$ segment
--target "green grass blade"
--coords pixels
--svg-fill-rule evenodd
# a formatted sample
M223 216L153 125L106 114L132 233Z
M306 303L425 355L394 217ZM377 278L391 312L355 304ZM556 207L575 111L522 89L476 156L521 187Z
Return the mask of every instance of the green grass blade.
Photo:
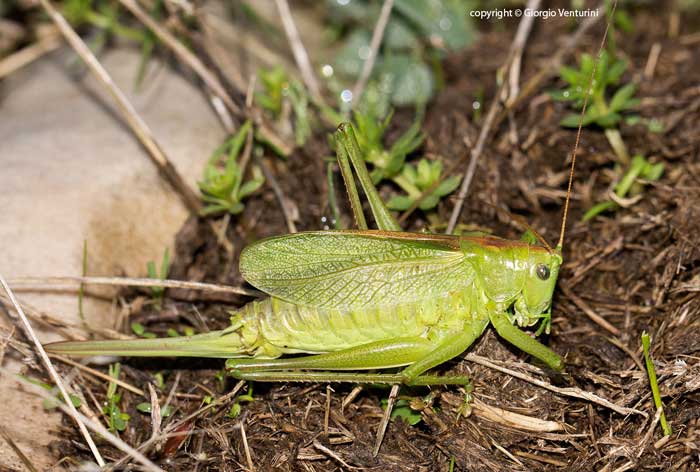
M665 436L669 436L673 433L667 422L666 417L664 412L654 365L649 352L650 344L650 337L648 333L643 332L641 337L646 367L651 388L654 402L656 408L660 413L660 421L663 432Z

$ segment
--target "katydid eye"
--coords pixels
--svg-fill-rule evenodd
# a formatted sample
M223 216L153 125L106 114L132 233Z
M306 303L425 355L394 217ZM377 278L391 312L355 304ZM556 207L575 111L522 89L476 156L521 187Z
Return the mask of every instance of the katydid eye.
M536 273L538 277L539 278L544 281L548 279L550 276L550 270L548 266L544 264L538 264L536 268Z

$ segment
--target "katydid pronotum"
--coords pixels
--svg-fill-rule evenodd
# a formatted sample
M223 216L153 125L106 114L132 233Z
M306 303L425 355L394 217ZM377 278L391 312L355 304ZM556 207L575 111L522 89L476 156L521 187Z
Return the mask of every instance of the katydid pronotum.
M75 355L180 356L229 358L225 365L235 378L259 381L301 381L405 384L409 385L468 384L467 376L437 376L427 371L467 350L491 323L500 337L554 369L564 368L560 356L519 328L541 323L549 325L552 296L562 261L561 251L564 229L556 249L493 237L454 236L403 232L381 200L360 153L352 126L343 123L336 132L337 156L359 230L305 232L263 239L243 249L239 269L247 281L271 297L249 303L235 312L227 329L188 337L153 339L64 342L46 345L49 352ZM353 170L365 193L378 230L369 230L362 210ZM305 356L281 357L286 354L310 354Z

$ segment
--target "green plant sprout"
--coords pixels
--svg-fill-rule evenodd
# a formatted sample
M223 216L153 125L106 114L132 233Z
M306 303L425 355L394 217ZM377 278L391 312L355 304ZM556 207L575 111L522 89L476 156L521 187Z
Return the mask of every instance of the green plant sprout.
M148 414L152 414L152 404L149 402L140 402L135 408L140 412ZM163 418L167 417L171 415L173 411L172 405L166 405L160 409L160 413Z
M146 329L142 324L137 322L133 322L130 326L133 333L139 337L150 339L157 337L155 333L149 332Z
M117 393L117 383L111 380L107 389L106 402L102 412L107 415L108 423L108 429L114 433L124 431L130 418L129 414L120 411L119 404L121 400L121 394ZM116 363L109 366L108 375L113 379L118 379L120 371L120 363Z
M620 199L628 198L628 195L635 196L640 195L642 191L644 183L640 182L638 178L648 182L658 181L662 176L664 172L664 163L654 163L649 162L643 155L635 155L633 158L627 171L614 188L615 195ZM603 212L619 208L618 204L611 200L606 200L595 205L586 212L581 220L588 221Z
M227 415L229 418L233 419L237 418L240 414L242 409L241 403L247 403L255 401L253 394L253 386L252 382L248 382L248 393L244 395L239 395L231 406L231 407Z
M595 125L605 128L605 134L612 148L622 164L627 165L630 161L628 152L617 127L622 118L622 113L638 104L639 100L633 97L636 91L636 84L632 83L623 85L608 99L607 95L608 87L617 85L627 67L627 61L613 57L606 51L602 51L590 91L590 101L582 120L582 126ZM560 76L568 85L565 89L550 92L554 100L572 102L574 107L579 110L583 107L589 80L594 68L595 60L590 54L582 54L578 70L564 65L560 70ZM566 115L560 123L564 127L578 128L580 119L579 113Z
M62 12L71 25L75 27L79 27L88 24L98 28L102 31L99 43L104 44L109 36L113 34L122 38L140 42L144 40L144 34L142 30L128 27L119 23L119 10L116 3L109 1L79 0L68 0L63 3Z
M158 389L162 390L165 386L164 377L162 372L158 372L154 374L154 377L155 385Z
M389 149L385 148L383 142L384 135L393 116L393 112L389 112L383 119L378 115L373 107L367 107L363 111L355 112L354 117L357 131L356 136L361 151L366 161L372 164L373 168L371 175L372 181L375 185L385 179L391 179L400 174L404 166L407 155L415 150L422 144L424 137L420 130L420 123L417 121L397 139Z
M649 352L650 346L650 335L644 331L641 336L646 367L651 388L654 402L657 411L660 411L660 423L665 436L669 436L672 434L672 430L668 424L663 408L663 404L661 399L655 368Z
M309 109L309 95L301 82L295 79L290 79L282 66L277 66L268 70L259 70L258 74L263 90L255 94L256 101L261 107L269 112L275 120L285 120L284 105L287 100L294 115L294 133L295 141L298 146L303 146L311 134L311 127Z
M416 167L409 163L405 165L400 175L391 179L405 191L407 195L393 197L387 202L387 206L393 210L404 211L411 207L427 190L440 180L443 168L442 161L431 161L427 159L421 159ZM460 184L461 176L451 176L441 182L433 192L421 201L418 208L425 211L430 210L437 206L441 198L453 192Z
M254 166L252 170L253 177L243 184L244 170L237 160L247 136L252 127L251 121L246 121L239 131L215 151L205 168L203 180L198 183L203 200L206 204L201 213L206 216L223 212L228 212L235 215L241 213L244 208L242 200L260 188L264 182L264 178L258 168ZM222 163L222 155L228 152L224 161Z
M147 273L149 278L159 280L163 280L167 278L170 268L170 263L169 248L166 247L161 262L160 272L157 271L155 262L151 261L147 262ZM155 306L160 309L165 291L165 288L161 286L156 286L151 288L153 301ZM138 332L134 331L136 334L140 334ZM134 329L132 323L132 330Z
M413 408L410 401L404 399L400 399L395 402L391 415L391 419L400 418L411 426L414 426L422 421L422 417L421 412ZM386 410L388 403L387 399L381 400L382 409Z
M370 176L373 184L377 184L383 180L391 180L403 190L407 195L396 196L387 202L387 207L392 210L402 211L407 209L441 178L443 162L421 159L416 166L406 162L407 155L416 150L424 142L424 136L420 130L421 123L419 117L387 150L382 141L393 116L392 110L382 117L381 110L384 106L380 101L366 102L353 114L357 131L356 135L360 150L365 160L373 166ZM423 199L418 208L425 211L433 209L439 203L440 199L454 191L462 180L458 175L446 179L427 197Z

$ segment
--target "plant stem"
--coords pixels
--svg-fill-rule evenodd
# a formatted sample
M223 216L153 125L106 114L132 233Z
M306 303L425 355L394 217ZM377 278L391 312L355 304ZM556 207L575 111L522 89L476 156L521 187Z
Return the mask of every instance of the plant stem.
M618 129L614 128L605 129L605 135L608 141L620 162L623 166L627 166L630 162L630 158L626 146Z
M663 408L654 365L649 354L650 340L649 333L643 332L641 338L642 340L645 362L652 391L654 403L657 410L660 411L660 421L663 432L665 436L669 436L673 433L667 422Z

